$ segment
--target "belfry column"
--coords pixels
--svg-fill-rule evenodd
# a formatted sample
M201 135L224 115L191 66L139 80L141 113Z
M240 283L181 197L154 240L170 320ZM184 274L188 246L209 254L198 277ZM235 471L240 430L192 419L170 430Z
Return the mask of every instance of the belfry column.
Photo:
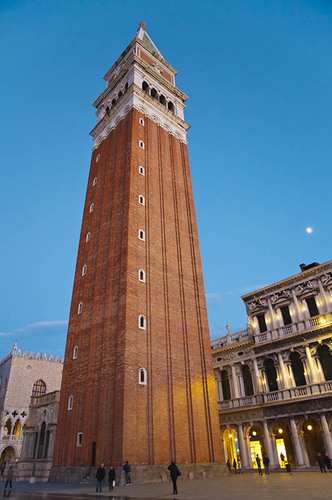
M255 377L256 394L257 393L261 393L262 391L262 377L259 371L257 360L256 358L253 358L253 362Z
M267 452L269 458L272 466L275 467L276 465L276 458L272 448L271 440L266 420L263 420L264 439L266 444Z
M295 452L296 456L297 465L301 467L302 465L302 468L305 464L304 461L298 433L294 417L290 419L291 429L291 434L293 442Z
M310 378L312 383L317 383L320 381L319 380L315 364L311 354L310 349L308 345L306 345L305 348L307 358L310 369Z
M247 455L248 450L246 445L246 441L244 437L243 427L241 422L238 426L239 445L240 447L240 454L242 461L243 466L247 468L249 466L248 457L248 453Z
M326 450L328 454L329 457L332 457L332 448L331 433L330 433L325 414L322 414L320 417L321 421L324 439L325 447L326 445Z
M232 380L232 382L234 398L238 399L239 397L239 391L237 377L235 367L233 363L231 366Z
M300 305L299 303L296 295L294 289L291 290L292 294L293 302L294 302L297 319L299 321L303 321L303 316Z
M283 386L285 389L289 389L290 387L288 374L283 360L282 355L279 351L278 353L278 358L281 372L282 376Z

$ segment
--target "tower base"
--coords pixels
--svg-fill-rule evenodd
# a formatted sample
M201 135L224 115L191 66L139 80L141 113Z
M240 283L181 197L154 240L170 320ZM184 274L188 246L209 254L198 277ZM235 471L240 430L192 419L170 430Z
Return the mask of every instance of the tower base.
M95 483L96 479L96 474L98 467L62 466L56 466L52 468L49 478L49 482L70 483ZM220 462L212 463L177 464L181 474L181 479L190 480L195 479L218 478L228 474L228 470L225 464ZM170 480L170 475L168 469L168 464L164 465L147 465L131 466L131 480L133 484L138 484L162 482ZM116 486L125 486L125 473L121 467L115 466L116 476ZM105 467L106 471L105 481L105 485L107 481L109 467Z

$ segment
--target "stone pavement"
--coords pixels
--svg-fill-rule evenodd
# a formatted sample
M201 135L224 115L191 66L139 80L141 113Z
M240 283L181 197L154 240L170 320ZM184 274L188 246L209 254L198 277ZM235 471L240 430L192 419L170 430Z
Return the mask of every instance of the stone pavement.
M332 487L332 474L316 472L294 472L291 476L285 472L277 472L261 477L253 473L245 473L241 475L230 474L221 479L187 480L178 480L179 495L171 495L172 489L170 482L146 484L129 487L116 487L114 492L109 492L105 485L103 493L95 494L95 487L90 484L70 484L38 483L32 484L20 482L15 484L10 498L18 500L59 499L92 499L137 500L149 499L153 500L177 498L181 500L220 500L224 499L231 500L279 500L283 499L292 500L311 500L322 499L326 500L332 497L331 493ZM0 490L4 489L4 483L0 481Z

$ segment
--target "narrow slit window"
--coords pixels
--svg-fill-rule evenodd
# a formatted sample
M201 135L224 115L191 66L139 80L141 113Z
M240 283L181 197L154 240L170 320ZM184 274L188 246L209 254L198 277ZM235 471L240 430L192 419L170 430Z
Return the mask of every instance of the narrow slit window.
M81 314L83 309L83 302L80 302L78 305L78 314Z
M73 406L73 397L71 394L68 399L68 410L72 410Z
M97 183L97 177L95 177L93 181L93 185L94 187Z
M145 199L143 195L139 195L139 204L143 205L144 207L145 205Z
M143 149L145 149L145 146L143 141L139 141L139 147Z
M87 266L88 265L84 265L82 269L82 276L84 276L86 274Z
M139 174L143 176L145 175L145 171L144 167L140 166L139 167Z
M100 154L98 154L96 158L96 164L100 159Z
M145 271L142 269L140 269L138 273L138 277L139 281L145 283L146 279L145 278Z
M94 204L93 202L90 206L89 211L90 213L93 212L94 208Z
M144 368L140 368L139 371L139 384L142 385L147 385L147 373L145 369Z
M138 235L139 239L143 241L145 241L145 232L141 229L140 228Z
M139 121L140 125L144 126L145 122L144 124L144 119L140 118Z
M86 242L88 242L90 240L91 234L89 231L86 235Z
M82 442L83 434L84 433L80 432L78 433L77 434L77 446L82 446Z
M139 315L139 329L147 330L146 329L146 319L144 315Z
M73 352L73 359L76 359L78 355L78 346L75 346Z

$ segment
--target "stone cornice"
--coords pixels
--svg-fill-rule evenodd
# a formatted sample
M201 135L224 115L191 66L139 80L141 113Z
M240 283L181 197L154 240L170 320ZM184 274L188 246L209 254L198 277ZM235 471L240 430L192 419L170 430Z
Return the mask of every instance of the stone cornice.
M332 268L332 262L331 260L327 262L320 265L299 273L288 278L280 281L268 286L261 289L248 294L241 296L242 300L246 303L264 297L285 287L294 285L313 276L317 276L323 273Z
M331 326L326 327L321 328L314 330L309 330L303 331L293 334L289 337L285 336L274 340L270 340L266 342L257 344L253 344L252 348L256 354L266 354L269 352L274 352L281 347L290 345L294 348L297 342L301 344L306 341L311 341L319 338L321 340L323 336L330 336L332 332ZM299 338L301 341L299 342Z

